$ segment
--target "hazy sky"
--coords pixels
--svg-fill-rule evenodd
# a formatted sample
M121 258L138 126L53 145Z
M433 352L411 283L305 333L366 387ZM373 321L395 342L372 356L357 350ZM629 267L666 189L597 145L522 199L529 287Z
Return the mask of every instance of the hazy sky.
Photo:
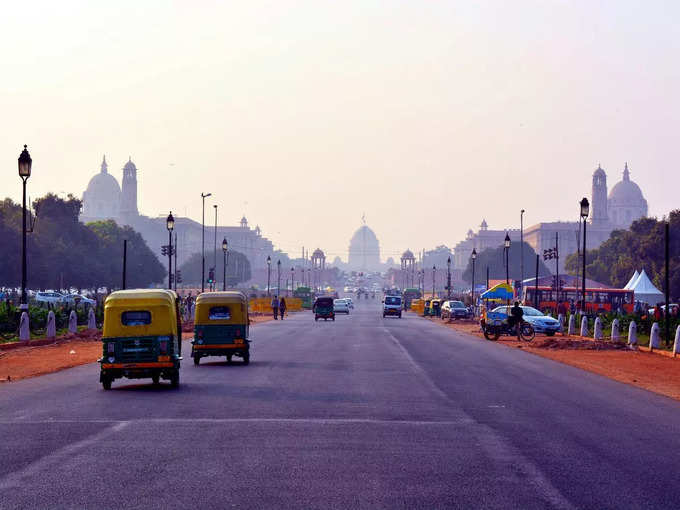
M129 2L3 2L0 20L0 119L0 195L21 199L16 163L22 144L28 143L34 162L29 194L35 197L51 191L81 195L105 154L117 179L129 155L139 168L139 206L144 215L166 215L169 210L200 220L201 192L212 192L223 223L236 224L243 213L281 248L297 256L302 245L346 258L348 241L364 214L381 241L384 257L439 244L452 246L485 217L492 228L519 227L519 209L526 208L525 223L577 218L579 198L590 195L590 178L599 161L608 173L610 187L620 179L625 160L649 202L651 215L662 215L679 206L680 27L680 1L641 1L359 1L181 2L136 0Z

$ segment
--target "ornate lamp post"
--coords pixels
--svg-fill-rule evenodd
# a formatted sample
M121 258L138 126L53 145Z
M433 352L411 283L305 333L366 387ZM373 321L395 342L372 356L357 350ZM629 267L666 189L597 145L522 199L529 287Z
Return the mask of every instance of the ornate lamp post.
M166 220L166 227L168 231L169 236L168 251L168 288L172 291L172 255L173 251L172 236L172 232L174 228L174 223L175 221L171 211Z
M293 294L292 293L294 289L294 285L295 271L294 266L290 268L291 274L291 284L289 296Z
M216 267L217 245L217 232L218 210L218 205L214 204L215 217L214 234L214 250L213 271L213 275L216 271ZM216 289L216 276L215 276L211 285L214 291Z
M20 310L28 310L26 290L27 280L27 252L26 254L27 241L26 237L27 233L27 228L26 191L27 181L31 174L32 160L27 149L27 145L23 145L25 146L18 159L18 173L23 182L22 222L22 263L21 298Z
M436 298L435 297L435 281L436 271L436 267L434 264L432 270L433 282L432 299Z
M473 309L473 313L474 315L475 305L475 298L474 294L475 286L475 264L477 255L476 250L474 247L471 255L472 263L472 280L471 297Z
M227 263L228 243L225 237L222 242L223 260L223 291L226 291L226 273Z
M450 255L447 260L447 299L451 299L451 271L450 273L451 265L451 260Z
M271 263L271 258L269 255L267 258L267 272L268 276L267 283L267 295L270 296L270 283Z
M508 233L506 231L506 236L504 242L505 259L506 271L506 284L509 284L509 250L511 242L510 238Z
M279 259L277 262L277 296L278 294L280 298L281 296L280 286L281 280L281 262Z
M520 246L521 250L520 257L520 281L519 292L520 298L523 294L524 267L524 260L523 255L524 251L523 234L523 214L526 212L523 208L520 213Z
M206 193L208 194L201 193L202 201L202 279L201 288L203 293L205 289L205 198L210 197L212 193Z
M580 202L580 216L583 221L583 250L582 281L582 304L581 309L582 313L585 313L586 301L586 230L587 220L589 213L589 203L588 199L584 197Z

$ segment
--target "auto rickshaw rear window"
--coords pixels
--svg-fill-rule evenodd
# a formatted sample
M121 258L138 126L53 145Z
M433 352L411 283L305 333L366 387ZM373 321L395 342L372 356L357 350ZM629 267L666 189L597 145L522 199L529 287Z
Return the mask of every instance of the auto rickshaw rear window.
M209 313L209 320L228 320L231 318L231 314L230 310L228 306L216 306L210 308Z
M123 325L128 326L133 326L146 325L151 324L151 312L147 311L126 311L122 313L121 320Z

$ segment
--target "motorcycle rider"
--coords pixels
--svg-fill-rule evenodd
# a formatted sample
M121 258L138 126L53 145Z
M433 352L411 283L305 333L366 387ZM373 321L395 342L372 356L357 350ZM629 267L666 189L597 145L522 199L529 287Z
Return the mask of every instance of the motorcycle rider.
M508 318L508 323L511 329L516 327L517 337L519 340L520 336L520 327L523 320L523 310L520 305L518 301L515 301L513 306L510 311L510 315Z

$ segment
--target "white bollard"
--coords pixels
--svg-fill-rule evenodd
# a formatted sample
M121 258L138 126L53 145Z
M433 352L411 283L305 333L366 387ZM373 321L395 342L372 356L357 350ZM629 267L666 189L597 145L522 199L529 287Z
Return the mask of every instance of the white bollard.
M562 334L564 330L564 326L565 318L563 314L559 314L558 316L559 326L559 333L561 333Z
M580 336L585 337L589 336L588 335L588 321L587 316L583 315L581 323Z
M47 321L47 339L56 339L56 324L55 315L53 311L49 311Z
M195 305L192 301L191 308L191 319L194 320L195 320Z
M77 317L76 312L72 310L69 316L69 318L68 329L70 333L77 333Z
M24 311L20 317L19 339L23 342L27 342L30 340L30 336L29 317L28 313Z
M602 340L603 338L603 333L602 322L599 316L595 319L594 328L594 339L597 340Z
M679 352L680 354L680 325L679 325L676 330L674 345L673 350L674 358Z
M576 330L576 316L575 314L571 314L569 319L568 328L568 335L574 335Z
M615 342L619 342L620 340L620 326L619 321L618 319L614 319L612 323L611 336L612 341Z
M655 322L652 326L650 334L650 341L649 346L651 350L660 348L660 342L659 325Z
M96 329L96 319L94 310L90 307L88 314L88 329L92 330Z
M637 327L635 322L633 321L632 320L629 326L628 339L628 345L631 346L636 346L637 344Z

